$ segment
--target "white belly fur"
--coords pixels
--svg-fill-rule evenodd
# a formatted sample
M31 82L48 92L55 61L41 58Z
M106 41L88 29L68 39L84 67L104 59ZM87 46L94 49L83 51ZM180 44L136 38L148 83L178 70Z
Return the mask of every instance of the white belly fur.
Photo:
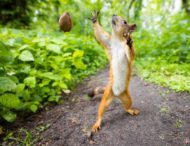
M125 49L127 49L125 44L121 44L121 42L116 43L114 42L111 46L112 62L111 60L113 75L113 81L112 90L115 96L119 96L121 93L125 91L126 87L127 68L128 63L127 56Z

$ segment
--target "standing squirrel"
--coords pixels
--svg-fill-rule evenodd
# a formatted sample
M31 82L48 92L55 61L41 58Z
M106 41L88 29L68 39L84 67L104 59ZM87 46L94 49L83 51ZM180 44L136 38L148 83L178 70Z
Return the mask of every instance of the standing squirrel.
M103 29L100 25L97 18L98 18L99 12L94 12L91 19L93 24L94 33L97 40L105 49L107 54L108 54L110 64L109 77L109 81L104 91L104 93L100 103L98 111L98 115L96 123L92 126L92 132L97 132L100 128L103 117L103 114L110 104L113 98L114 97L118 97L121 101L123 105L125 111L131 115L138 115L140 111L137 109L131 108L132 103L132 99L129 90L129 86L132 70L132 63L134 59L135 55L133 44L131 36L131 33L136 30L136 24L131 25L125 20L122 17L115 15L112 16L112 35L110 35L106 32Z

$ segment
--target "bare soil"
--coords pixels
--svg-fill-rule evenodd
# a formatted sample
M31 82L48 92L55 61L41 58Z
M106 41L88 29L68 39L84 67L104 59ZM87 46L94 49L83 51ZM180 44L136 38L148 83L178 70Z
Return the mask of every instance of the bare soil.
M105 114L101 130L97 133L91 135L90 130L96 119L97 110L101 98L101 94L93 98L88 97L87 93L93 88L100 85L105 86L108 80L108 69L105 69L87 79L81 84L69 95L64 95L64 104L62 104L50 107L43 110L37 114L27 117L23 120L18 121L9 128L16 129L23 127L31 131L36 138L34 145L37 146L84 146L88 145L109 146L190 146L190 95L187 93L177 93L166 88L161 87L157 85L145 82L135 75L132 78L131 86L130 86L133 99L133 106L140 109L141 113L137 116L131 116L124 111L119 99L115 98L111 105ZM3 141L2 145L6 145L7 143ZM17 145L16 143L12 145Z

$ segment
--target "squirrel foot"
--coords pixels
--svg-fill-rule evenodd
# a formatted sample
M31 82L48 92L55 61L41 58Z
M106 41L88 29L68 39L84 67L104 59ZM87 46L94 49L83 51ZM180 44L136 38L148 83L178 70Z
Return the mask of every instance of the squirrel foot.
M134 108L129 108L131 109L127 109L126 112L133 116L136 115L140 114L140 111L139 110Z
M97 120L95 124L94 124L92 128L92 132L94 132L94 133L101 129L101 121L99 120Z

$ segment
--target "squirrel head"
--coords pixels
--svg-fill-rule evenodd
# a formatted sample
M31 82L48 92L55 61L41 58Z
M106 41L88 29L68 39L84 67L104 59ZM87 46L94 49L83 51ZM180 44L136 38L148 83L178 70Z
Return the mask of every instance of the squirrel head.
M135 31L137 26L135 25L137 24L128 24L128 22L121 17L116 15L113 15L112 18L112 30L114 34L115 35L120 38L124 38L123 37L125 38L131 34L131 33Z

